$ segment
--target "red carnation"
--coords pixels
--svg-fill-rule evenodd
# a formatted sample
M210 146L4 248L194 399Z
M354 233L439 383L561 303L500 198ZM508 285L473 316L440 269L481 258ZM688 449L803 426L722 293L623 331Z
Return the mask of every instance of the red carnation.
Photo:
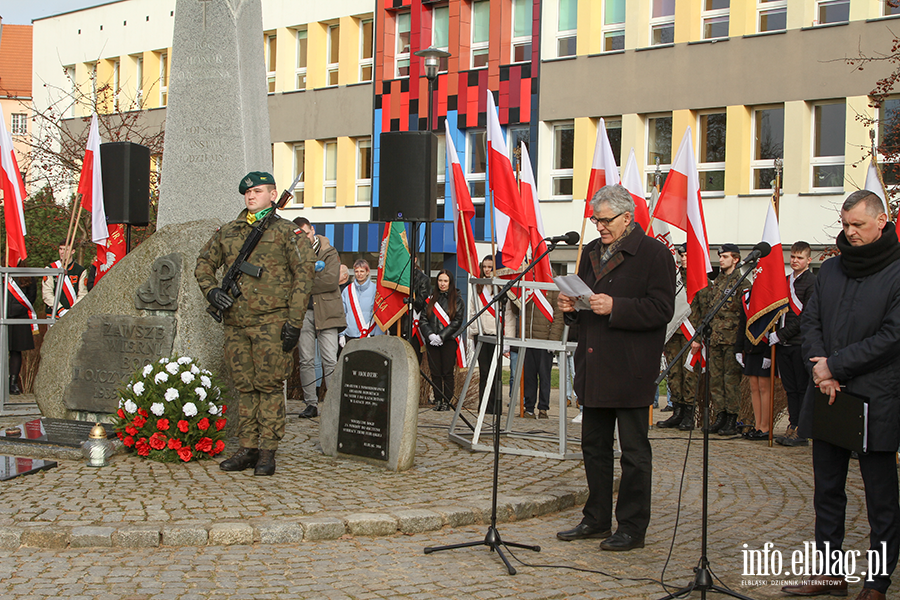
M134 441L133 437L129 435L130 436L126 436L123 440L124 445L127 447L131 447L134 445Z
M152 434L149 440L149 444L153 449L157 450L161 450L165 448L167 439L166 436L159 432Z
M137 430L134 425L127 425L125 429L125 430L128 434L132 436L137 435Z
M215 425L217 431L221 431L226 425L227 423L227 419L222 418L224 419L217 419Z
M202 452L209 452L212 448L212 440L208 437L202 437L195 445L194 447L197 451Z
M141 416L136 416L133 421L134 426L138 428L142 428L146 423L146 418Z
M151 449L151 447L145 438L140 438L136 443L136 447L137 451L140 456L148 456Z
M120 431L118 433L117 431L117 436L121 441L124 437L124 434Z
M122 408L120 408L117 410L117 414L121 419L125 419L126 417L125 413Z
M210 424L208 418L202 418L197 424L198 428L202 431L206 431L209 428Z
M192 457L192 450L188 447L182 447L177 451L179 458L185 462L191 461Z
M179 420L177 426L179 430L183 433L187 433L189 429L189 424L187 421L183 420Z
M222 404L221 409L221 414L225 415L223 414L226 412L227 408L228 407L224 404Z
M138 411L139 415L143 416L143 417L147 418L150 416L149 415L145 409L141 408L139 408Z
M223 441L221 440L217 440L210 454L215 455L221 453L224 449L225 445Z
M156 424L157 429L160 431L168 431L170 427L170 423L168 419L159 419Z
M170 438L168 442L168 448L174 450L179 450L182 446L182 442L179 440L174 438Z

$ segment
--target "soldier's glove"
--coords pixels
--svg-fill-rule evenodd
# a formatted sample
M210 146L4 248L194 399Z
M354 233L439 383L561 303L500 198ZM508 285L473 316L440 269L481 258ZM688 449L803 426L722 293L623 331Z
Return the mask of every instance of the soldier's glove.
M281 333L282 347L283 351L287 353L292 351L298 344L301 329L293 327L289 322L285 322L282 328Z
M234 301L225 291L218 287L217 287L210 290L207 295L208 302L214 307L223 311L229 308L233 305Z
M740 364L741 368L745 366L744 362L743 353L736 353L735 355L737 362Z
M769 358L763 358L762 365L762 369L765 370L769 369L771 366L771 359Z
M339 347L344 348L346 344L347 340L346 336L344 335L340 335L339 338Z
M438 347L443 345L443 341L439 335L431 333L428 338L429 342L432 346Z

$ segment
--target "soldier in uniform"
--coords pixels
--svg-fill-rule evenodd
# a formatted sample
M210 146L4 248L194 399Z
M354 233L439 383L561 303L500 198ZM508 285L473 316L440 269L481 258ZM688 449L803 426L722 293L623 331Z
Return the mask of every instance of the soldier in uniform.
M62 316L87 294L88 288L86 281L88 271L74 260L74 256L70 251L68 264L56 316L57 318ZM42 296L45 306L45 314L49 316L52 311L55 292L55 283L53 277L44 277L42 283ZM60 260L56 261L49 266L52 268L62 268L66 250L66 243L64 239L59 245Z
M732 295L715 316L711 324L712 331L708 353L707 364L710 371L710 394L716 417L710 428L710 433L716 432L724 436L737 435L736 422L740 404L741 365L735 356L734 345L740 332L739 327L742 293L750 287L745 281L737 292ZM696 294L692 304L691 322L697 325L709 310L720 302L725 291L729 289L741 274L735 269L741 258L738 246L730 243L722 246L719 251L720 273L716 279ZM692 347L695 352L700 349L700 343L695 341Z
M223 311L225 328L225 358L239 394L238 436L241 447L235 454L220 464L222 471L237 471L255 467L254 475L269 476L275 472L275 452L285 432L285 412L282 381L291 374L292 352L298 341L312 284L315 257L310 246L291 222L277 218L270 225L247 261L263 269L259 279L244 275L240 281L241 295L235 298L217 285L216 272L220 266L229 267L237 257L252 227L274 209L278 195L273 175L263 172L251 172L240 182L239 191L244 197L246 207L235 220L221 227L203 247L198 257L195 275L202 292L211 305Z

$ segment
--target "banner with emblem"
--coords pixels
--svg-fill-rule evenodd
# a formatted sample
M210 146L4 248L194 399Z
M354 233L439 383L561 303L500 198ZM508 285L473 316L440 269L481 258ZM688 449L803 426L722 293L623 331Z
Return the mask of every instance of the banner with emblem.
M379 257L374 306L374 320L383 331L387 331L392 324L398 320L407 309L407 298L410 288L410 253L403 222L389 222L385 226Z

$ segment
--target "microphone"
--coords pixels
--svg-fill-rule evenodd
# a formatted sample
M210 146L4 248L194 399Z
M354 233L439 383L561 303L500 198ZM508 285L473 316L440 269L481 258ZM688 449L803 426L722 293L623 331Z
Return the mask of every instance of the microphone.
M770 254L771 250L771 246L766 242L762 241L755 245L754 247L746 258L740 262L740 266L744 266Z
M576 231L571 231L566 234L561 236L557 236L543 239L553 245L565 242L568 245L577 245L581 236Z

